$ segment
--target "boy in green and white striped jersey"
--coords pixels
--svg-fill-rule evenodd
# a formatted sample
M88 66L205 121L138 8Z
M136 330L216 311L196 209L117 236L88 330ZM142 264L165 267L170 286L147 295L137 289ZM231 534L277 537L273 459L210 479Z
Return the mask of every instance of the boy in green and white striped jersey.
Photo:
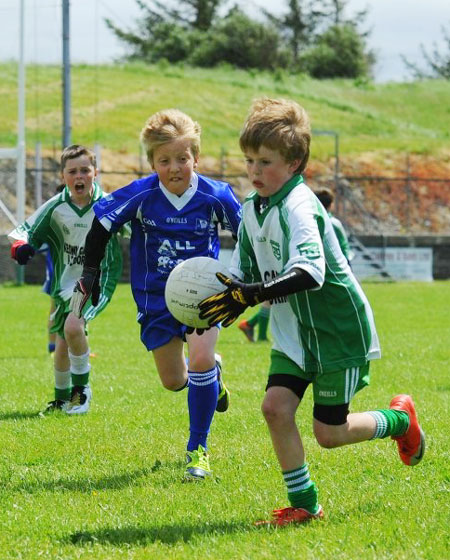
M19 264L24 265L44 243L48 244L54 267L54 273L50 294L55 303L56 308L52 317L53 323L50 331L56 333L56 346L54 357L55 399L49 403L45 411L62 410L69 414L79 414L88 412L92 394L89 382L90 366L86 324L101 312L110 301L122 271L122 256L116 235L111 239L101 266L101 274L90 305L86 307L82 317L78 318L68 310L75 283L83 270L85 241L94 217L93 204L105 195L95 180L97 173L95 153L83 146L73 145L64 149L61 158L61 175L65 188L40 207L32 216L7 236L12 243L11 255Z
M306 111L293 101L263 98L254 103L240 136L240 146L245 156L248 175L255 189L243 204L243 215L230 267L232 278L217 274L227 290L200 302L200 317L209 319L210 326L219 322L227 328L246 308L267 300L271 301L271 330L273 338L269 376L262 408L286 485L290 507L274 510L271 520L261 522L280 526L323 517L323 512L318 500L316 487L310 477L302 441L295 420L296 412L307 387L311 384L314 398L313 423L315 437L321 446L329 448L390 436L397 440L401 460L408 465L415 465L421 460L424 450L424 436L416 417L413 401L408 395L399 395L393 398L388 409L349 414L350 401L356 392L369 384L369 361L380 357L380 349L371 308L342 251L327 212L302 178L309 157L310 125Z

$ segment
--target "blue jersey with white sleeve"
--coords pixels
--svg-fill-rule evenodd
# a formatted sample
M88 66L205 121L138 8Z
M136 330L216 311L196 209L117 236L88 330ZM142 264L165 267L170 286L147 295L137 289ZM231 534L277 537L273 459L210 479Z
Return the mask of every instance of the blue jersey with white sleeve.
M130 257L131 279L132 292L138 308L139 315L165 312L164 289L169 273L179 263L192 257L205 256L218 259L219 245L218 226L236 235L241 218L241 205L229 184L200 175L194 174L189 188L180 196L173 194L162 185L157 174L152 175L139 179L99 200L94 206L94 212L101 223L108 231L115 233L127 222L131 223Z

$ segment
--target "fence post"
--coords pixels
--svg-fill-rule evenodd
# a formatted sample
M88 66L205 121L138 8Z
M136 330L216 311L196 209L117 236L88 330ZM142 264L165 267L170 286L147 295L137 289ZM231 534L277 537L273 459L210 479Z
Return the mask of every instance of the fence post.
M139 144L139 176L140 178L144 176L144 161L145 155L143 149L142 144Z
M408 233L411 233L411 177L410 160L410 156L411 155L407 154L406 165L406 196L407 200L406 209L406 228Z
M227 153L225 147L221 146L220 159L220 176L221 180L223 180L225 175L226 167L226 157Z
M101 184L101 145L95 142L94 147L94 152L96 156L96 161L98 172L97 177L96 181L100 184Z
M35 145L35 209L39 208L42 204L42 156L41 143L39 140Z

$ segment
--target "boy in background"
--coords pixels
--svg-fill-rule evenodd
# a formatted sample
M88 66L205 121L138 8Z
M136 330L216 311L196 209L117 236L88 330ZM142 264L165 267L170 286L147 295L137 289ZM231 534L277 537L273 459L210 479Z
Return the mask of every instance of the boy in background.
M150 116L141 133L141 140L154 173L117 190L94 206L96 217L87 238L85 266L72 299L72 309L79 316L87 299L95 288L99 265L108 238L129 220L132 228L130 245L131 288L138 309L137 319L141 326L141 341L152 353L162 385L170 391L180 391L187 387L190 433L187 445L185 480L202 480L211 474L207 444L207 438L215 411L225 412L229 404L229 395L221 377L221 363L214 351L219 330L215 325L201 335L193 329L189 331L169 313L165 302L164 291L169 273L179 263L192 257L205 256L217 259L219 251L218 226L237 234L241 213L241 206L229 185L195 173L200 151L200 125L178 109L168 109ZM187 367L184 351L184 339L187 343L189 362Z
M389 408L360 413L348 413L353 395L368 384L370 361L381 356L371 308L366 297L354 276L341 250L328 215L301 175L308 163L310 142L310 125L306 111L294 101L263 98L254 102L240 136L240 146L245 156L248 175L255 190L245 201L237 243L230 266L231 278L216 274L226 287L224 292L207 298L200 303L200 317L209 319L209 325L221 321L226 328L248 307L268 300L272 300L271 319L273 342L268 381L262 407L285 483L290 506L273 511L271 519L259 523L280 526L321 518L323 513L315 483L311 480L302 440L294 418L308 385L312 385L314 402L313 423L315 437L321 446L329 448L390 436L397 441L400 458L407 465L415 465L422 459L425 447L425 437L418 423L413 401L409 395L398 395L392 399Z
M56 333L56 345L54 355L55 399L49 402L45 412L61 410L69 414L82 414L88 412L92 395L89 379L90 375L89 350L87 335L87 322L97 316L109 303L122 271L122 255L116 236L110 240L105 257L99 265L97 290L92 293L92 304L87 307L82 316L77 317L68 309L75 284L83 269L85 239L94 218L93 205L105 195L95 180L97 173L95 153L83 146L73 145L64 149L61 156L61 178L65 186L63 190L44 204L27 220L8 235L12 243L11 256L21 265L25 265L44 243L48 244L54 267L50 295L56 307L50 319L53 323L49 331Z
M248 319L241 320L237 327L242 331L250 342L264 342L268 340L267 334L270 318L270 302L266 301L261 304L256 312ZM256 332L256 340L255 337L255 330Z
M334 194L329 188L323 188L314 192L326 210L329 216L342 251L349 265L352 257L348 241L348 237L342 222L332 214L332 207L334 200Z

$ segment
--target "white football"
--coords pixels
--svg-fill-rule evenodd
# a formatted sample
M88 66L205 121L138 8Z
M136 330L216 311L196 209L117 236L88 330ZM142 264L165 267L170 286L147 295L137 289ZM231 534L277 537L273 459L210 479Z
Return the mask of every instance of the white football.
M177 265L170 273L165 288L165 300L170 313L183 324L195 328L204 328L208 326L208 320L200 320L198 305L205 298L225 290L227 288L215 277L218 271L230 277L228 269L217 260L207 257L193 257Z

